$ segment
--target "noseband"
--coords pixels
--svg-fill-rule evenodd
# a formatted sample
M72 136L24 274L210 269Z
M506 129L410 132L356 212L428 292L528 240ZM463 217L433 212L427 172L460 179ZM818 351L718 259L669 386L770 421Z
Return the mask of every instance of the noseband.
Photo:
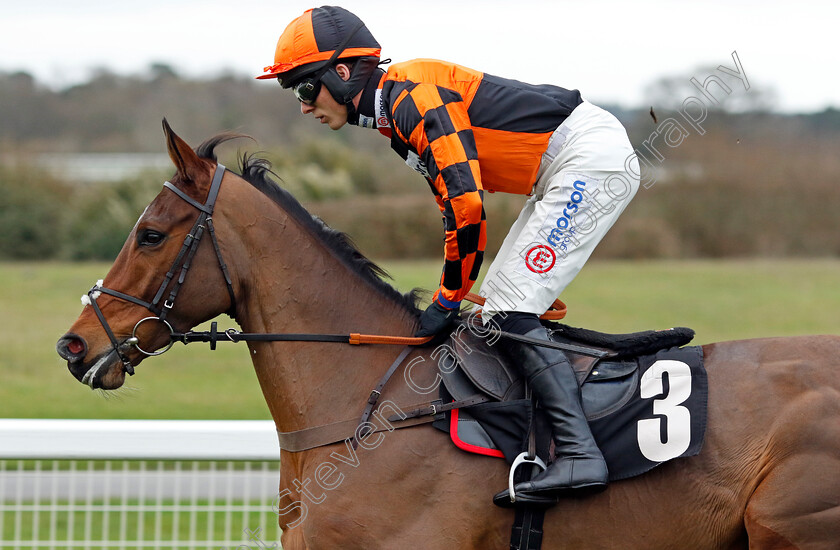
M104 287L99 281L87 294L89 302L110 340L114 350L122 362L125 370L130 375L134 375L134 369L129 360L123 352L125 348L133 346L141 353L147 356L159 355L171 348L175 341L172 336L176 333L166 318L173 306L178 293L184 282L205 230L209 233L229 294L231 306L229 312L235 311L235 298L230 275L221 253L215 233L212 215L226 167L219 163L215 171L206 201L202 204L196 201L168 181L164 182L165 187L199 211L199 215L190 231L185 238L181 249L152 300L148 302L121 292ZM131 337L120 343L117 339L97 303L100 292L143 307L155 314L138 321L133 330ZM137 335L138 327L145 322L157 321L165 325L170 333L170 342L165 348L152 352L141 349ZM178 272L178 276L170 290L167 299L162 298L175 277Z

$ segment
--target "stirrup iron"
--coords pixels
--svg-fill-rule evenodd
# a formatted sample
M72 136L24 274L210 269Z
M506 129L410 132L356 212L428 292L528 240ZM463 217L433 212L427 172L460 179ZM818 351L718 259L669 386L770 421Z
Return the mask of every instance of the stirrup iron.
M522 451L514 460L510 468L509 477L509 492L510 500L512 503L516 502L516 497L514 487L514 476L517 468L525 464L529 464L540 467L543 472L547 467L544 461L538 456L534 455L531 459L528 452Z

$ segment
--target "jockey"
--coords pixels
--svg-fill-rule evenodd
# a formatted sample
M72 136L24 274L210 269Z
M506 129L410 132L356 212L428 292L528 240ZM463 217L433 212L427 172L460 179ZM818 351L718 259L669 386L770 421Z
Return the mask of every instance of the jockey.
M421 59L391 65L387 72L380 68L380 45L359 18L343 8L327 6L311 9L292 21L279 38L273 62L259 79L277 79L284 88L293 88L303 111L336 131L347 123L377 130L390 139L391 147L429 182L443 217L445 232L445 263L440 283L430 306L422 313L417 336L435 335L448 328L478 275L486 246L484 192L504 192L530 196L488 270L479 293L486 298L481 318L505 331L547 341L551 336L538 319L568 285L638 190L640 169L624 128L614 116L583 99L579 91L548 85L534 85L495 76L443 61ZM526 378L552 423L556 458L541 474L515 487L518 502L548 503L565 494L591 492L607 487L608 470L583 414L578 384L568 359L560 350L502 339L503 347Z

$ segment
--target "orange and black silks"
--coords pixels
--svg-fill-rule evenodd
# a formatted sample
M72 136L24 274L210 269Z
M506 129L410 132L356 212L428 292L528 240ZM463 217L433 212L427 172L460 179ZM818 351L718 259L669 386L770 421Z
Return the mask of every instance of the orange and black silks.
M482 262L486 243L486 224L483 206L483 190L529 195L535 183L541 158L554 131L582 100L579 92L549 85L533 85L493 76L454 64L435 60L422 59L392 65L379 83L381 98L377 122L383 134L390 135L392 148L428 180L443 216L445 229L445 262L440 287L434 298L447 308L456 308L475 282ZM384 127L382 116L387 117L388 128Z

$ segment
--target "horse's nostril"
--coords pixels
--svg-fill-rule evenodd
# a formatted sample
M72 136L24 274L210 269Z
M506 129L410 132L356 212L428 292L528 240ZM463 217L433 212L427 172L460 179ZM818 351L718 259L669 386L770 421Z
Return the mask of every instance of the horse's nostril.
M82 342L77 339L74 339L67 343L67 348L70 353L76 355L84 351L84 346Z
M61 338L58 342L57 347L57 351L60 356L66 360L71 361L77 360L83 357L86 353L87 346L84 340L74 335L68 335Z

